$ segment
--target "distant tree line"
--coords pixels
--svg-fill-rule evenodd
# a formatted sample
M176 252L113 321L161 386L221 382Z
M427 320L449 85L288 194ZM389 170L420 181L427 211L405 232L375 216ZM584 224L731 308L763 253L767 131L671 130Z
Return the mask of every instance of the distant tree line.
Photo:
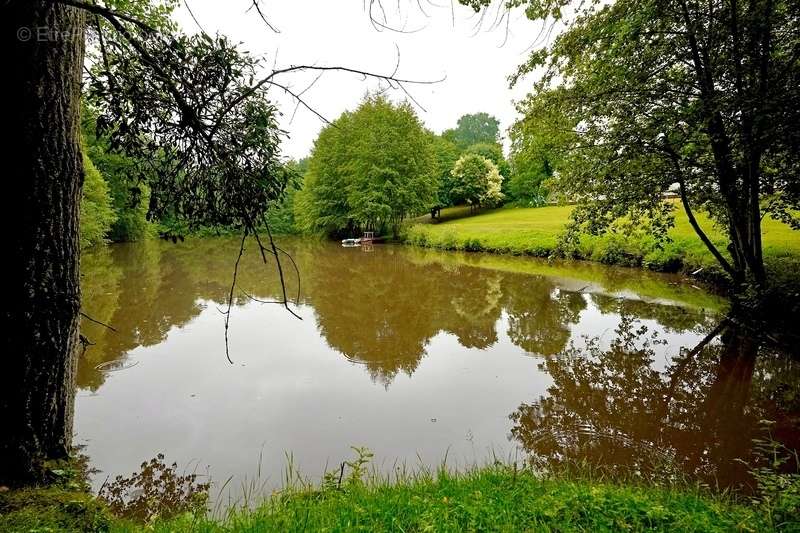
M308 158L288 165L296 177L283 200L271 208L268 215L271 227L282 233L305 232L341 237L359 235L363 230L397 235L405 219L453 205L467 205L473 208L499 206L503 204L540 205L547 196L541 183L553 173L543 147L538 145L536 154L529 144L518 142L513 145L510 160L505 157L500 139L499 121L485 112L461 116L455 128L437 134L425 129L409 103L394 104L382 95L367 95L356 110L346 112L321 131Z
M284 196L263 206L266 221L276 234L315 233L337 237L359 235L363 230L397 235L405 219L450 206L467 205L474 209L511 204L530 207L543 204L548 194L543 185L555 170L555 145L537 133L536 127L521 120L510 129L512 143L509 159L504 155L498 120L485 112L463 115L454 127L436 135L424 127L409 103L394 104L383 95L367 95L355 110L343 114L322 130L309 157L282 163L288 177ZM150 184L158 178L142 176L143 162L112 145L112 140L97 127L98 111L84 103L82 123L82 138L87 174L81 200L81 249L108 242L132 242L159 233L163 236L183 235L190 229L170 212L153 212ZM222 225L204 229L218 234L229 229Z

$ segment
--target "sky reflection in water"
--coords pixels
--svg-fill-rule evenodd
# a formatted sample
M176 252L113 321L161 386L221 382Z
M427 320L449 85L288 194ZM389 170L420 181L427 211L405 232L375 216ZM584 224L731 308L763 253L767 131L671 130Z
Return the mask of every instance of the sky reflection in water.
M375 452L378 466L389 471L396 463L438 465L446 455L451 466L485 462L494 455L548 465L584 459L612 473L639 472L667 475L672 469L708 482L745 483L747 470L736 459L750 459L750 438L758 435L760 418L779 421L774 430L784 442L797 446L797 400L785 391L800 390L797 365L749 344L746 336L731 331L699 352L686 355L715 325L723 302L672 277L595 265L550 263L529 259L377 246L370 252L296 240L284 243L301 269L299 321L277 305L254 302L240 292L231 316L230 349L233 365L224 357L223 314L238 243L226 238L176 244L157 242L112 246L83 257L83 290L88 314L115 327L118 333L84 322L82 331L93 343L80 360L76 421L77 440L104 476L135 471L141 462L165 451L168 461L209 474L216 480L254 478L259 462L268 487L279 487L289 451L300 470L313 477L351 455L350 446L366 446ZM238 287L262 301L277 298L279 287L273 266L264 266L254 248L244 255ZM290 294L297 294L296 280L290 280Z

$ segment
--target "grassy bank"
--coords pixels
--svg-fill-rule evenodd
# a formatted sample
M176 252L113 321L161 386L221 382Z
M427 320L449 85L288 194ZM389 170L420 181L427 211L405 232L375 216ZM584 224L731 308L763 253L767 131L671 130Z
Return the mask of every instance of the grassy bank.
M443 210L441 223L431 223L428 217L417 219L408 227L404 238L406 243L443 249L492 252L547 257L555 253L559 236L567 223L572 206L550 206L538 208L505 208L487 211L472 216L467 208L459 207ZM640 266L657 271L695 271L701 268L711 280L722 274L714 259L696 235L682 210L675 209L675 225L670 231L671 242L660 248L645 232L619 233L600 236L583 235L575 247L565 252L573 258L627 266ZM800 233L779 222L766 218L763 223L764 258L769 270L777 277L786 272L793 276L800 263ZM723 234L705 217L700 217L700 224L718 248L725 253L727 243Z
M145 526L112 517L98 509L96 502L71 496L30 499L36 504L22 510L10 509L8 494L0 495L0 531L64 531L177 532L360 531L631 531L768 531L780 526L789 529L800 526L795 517L756 505L746 506L693 489L672 489L622 485L584 479L543 479L508 466L490 466L459 475L442 472L419 475L399 483L365 482L352 478L338 482L337 478L328 479L327 488L296 489L277 494L255 509L234 511L219 519L199 518L187 513L168 520L157 520Z

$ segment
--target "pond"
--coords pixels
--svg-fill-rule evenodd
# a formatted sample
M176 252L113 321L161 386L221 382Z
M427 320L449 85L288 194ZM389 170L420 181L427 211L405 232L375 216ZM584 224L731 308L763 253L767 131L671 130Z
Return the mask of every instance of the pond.
M457 469L497 459L546 467L584 462L610 473L656 477L686 476L719 487L746 485L754 454L752 439L767 436L798 448L800 368L789 359L751 343L747 331L715 331L726 303L684 278L590 264L426 250L392 245L346 248L333 243L289 239L280 243L298 265L300 283L288 259L283 261L287 290L298 318L270 301L280 297L280 284L273 261L265 266L253 243L248 245L239 265L226 355L225 316L239 240L215 237L174 244L162 241L115 245L86 254L81 259L85 312L117 331L83 320L82 333L91 342L79 360L75 437L97 470L95 488L107 477L137 471L140 463L162 452L183 469L210 475L219 486L229 478L228 491L253 483L268 490L281 486L288 462L313 480L353 456L352 445L370 448L379 471L446 464Z

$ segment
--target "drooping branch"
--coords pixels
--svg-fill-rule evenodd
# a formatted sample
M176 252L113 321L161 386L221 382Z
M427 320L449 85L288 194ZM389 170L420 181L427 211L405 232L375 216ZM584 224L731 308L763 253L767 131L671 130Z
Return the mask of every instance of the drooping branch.
M233 362L230 356L228 333L231 313L232 309L234 292L238 275L239 265L245 249L245 241L247 237L247 232L246 228L243 232L238 254L234 267L233 277L228 299L227 310L223 313L225 316L224 329L225 349L226 357L231 365Z
M442 80L415 80L397 77L400 56L391 75L342 66L293 65L283 68L275 68L260 79L255 75L261 62L238 50L223 38L212 38L201 28L203 36L162 35L158 29L131 16L87 0L53 0L94 15L99 37L101 60L92 67L95 71L105 69L105 78L92 77L101 108L106 110L103 126L110 134L112 148L143 157L139 166L160 177L151 197L151 212L157 216L166 212L176 215L176 219L193 221L193 216L201 216L201 222L234 225L242 228L243 235L235 265L225 314L225 334L226 358L232 363L228 336L237 280L247 237L253 236L266 263L267 252L275 257L283 298L281 302L294 317L302 318L290 308L281 256L289 257L298 279L297 305L300 300L300 273L294 259L276 244L263 212L264 206L282 196L281 171L278 164L278 138L281 133L275 120L276 109L266 98L267 86L281 89L325 122L330 122L302 97L307 89L297 93L278 77L292 73L312 71L318 75L309 88L326 72L336 71L384 81L419 105L404 85L437 83ZM262 243L255 220L262 216L270 243ZM273 31L277 31L266 19L258 0L252 0L251 7ZM120 106L114 93L122 93Z
M285 279L278 249L276 245L268 222L262 213L262 220L264 225L267 230L271 252L275 259L280 281L283 298L283 304L286 310L297 318L302 320L302 317L289 308L289 302L286 289ZM264 263L267 264L266 255L266 249L261 241L257 231L255 231L254 236L260 249Z

